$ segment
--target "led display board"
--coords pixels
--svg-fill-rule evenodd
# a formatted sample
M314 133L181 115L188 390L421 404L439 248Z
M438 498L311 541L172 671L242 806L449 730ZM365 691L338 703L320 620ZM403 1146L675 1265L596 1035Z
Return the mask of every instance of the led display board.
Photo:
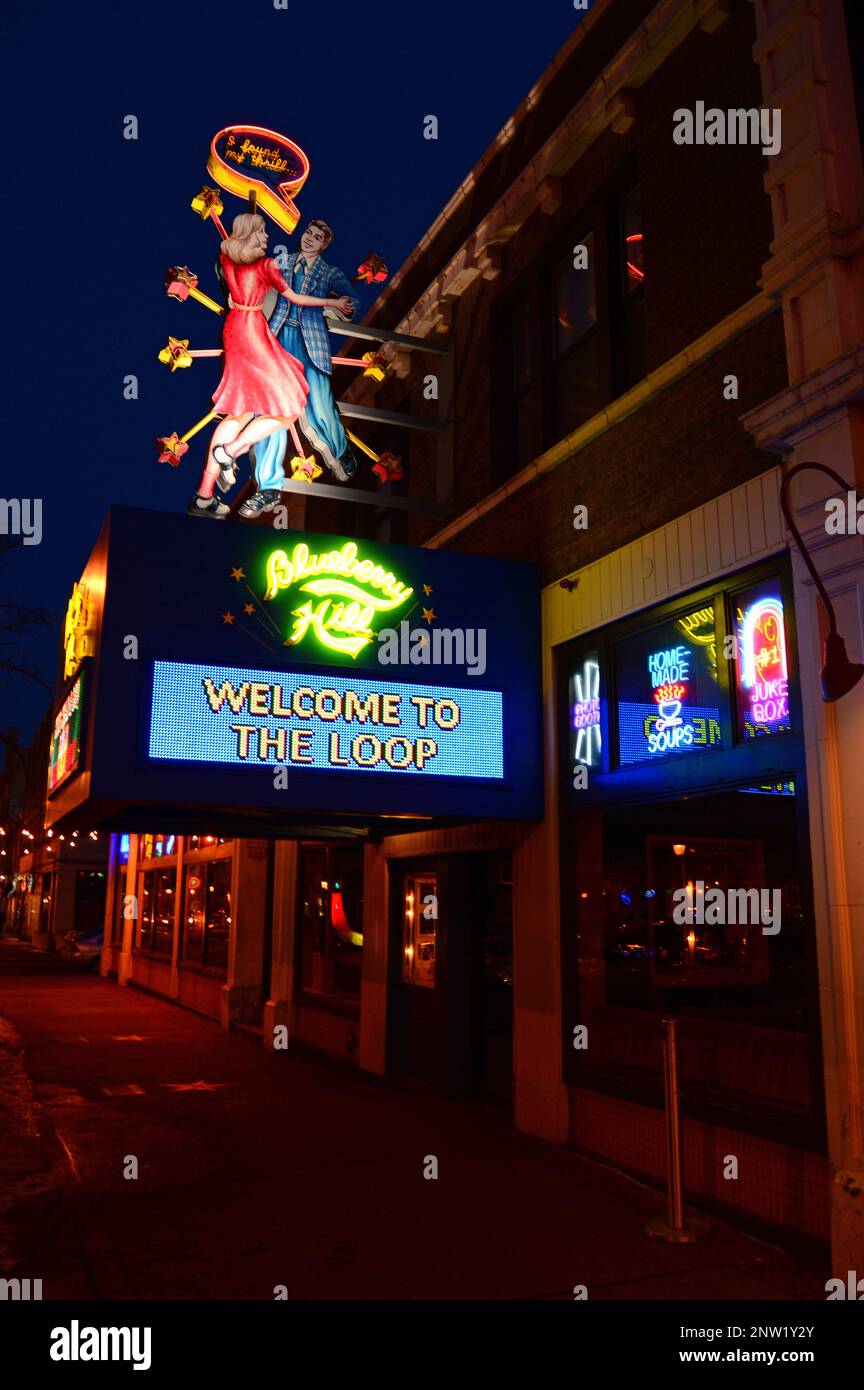
M52 733L49 758L48 791L49 797L68 778L77 770L80 760L83 721L82 717L85 677L83 669L69 689L55 717Z
M494 691L418 685L276 671L248 670L157 661L154 674L149 758L256 766L269 763L331 771L356 770L381 774L502 780L503 776L502 694Z
M91 597L94 675L88 707L87 758L48 810L53 822L85 801L89 822L147 831L218 824L230 833L274 833L301 820L310 831L328 818L421 820L427 822L478 817L526 819L542 816L539 572L532 566L440 549L417 548L267 525L214 524L200 519L122 507L112 509L82 581Z

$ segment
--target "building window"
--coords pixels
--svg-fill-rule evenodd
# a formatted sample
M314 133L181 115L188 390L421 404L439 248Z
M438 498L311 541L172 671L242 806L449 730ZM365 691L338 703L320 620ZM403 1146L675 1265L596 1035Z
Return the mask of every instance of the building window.
M360 1001L363 937L363 851L359 847L302 843L299 869L301 984L304 992L350 1002Z
M607 814L604 829L604 912L606 1002L639 1008L657 1008L791 1030L804 1027L804 926L796 856L787 852L797 839L794 800L781 795L769 805L748 787L679 803L662 803L650 813L631 809ZM768 912L773 901L782 904L782 942L766 936L756 905ZM677 831L666 836L649 833L660 820L673 821L677 814ZM716 908L716 902L731 901L734 893L734 913Z
M404 885L402 978L405 983L431 988L435 987L435 971L437 936L437 877L433 874L405 876Z
M40 893L38 918L39 922L38 931L43 934L50 932L52 893L52 874L45 874L40 877Z
M796 721L793 652L787 647L783 596L788 581L767 566L713 590L705 590L626 620L573 646L561 668L564 825L572 846L562 865L565 921L573 931L567 947L580 962L580 1005L672 1011L715 1020L800 1032L805 1026L808 963L812 937L801 827L804 816L803 747ZM598 768L593 784L572 779L580 764ZM734 633L735 661L717 660Z
M562 438L576 429L599 409L600 386L597 327L598 317L594 233L583 236L553 270L552 296L554 316L553 337L555 439Z
M646 370L645 360L644 288L645 272L640 189L638 184L631 187L618 202L616 219L618 247L615 299L617 303L618 341L613 353L613 378L616 394L622 394L643 378Z
M523 294L513 305L510 323L510 361L512 408L511 414L513 435L510 454L514 471L526 466L540 451L540 435L537 398L535 389L537 376L533 321L533 300L531 294Z
M231 890L232 858L224 858L187 864L184 869L184 900L183 961L222 972L227 971L229 938L232 916Z
M597 312L594 239L593 232L589 232L557 266L554 274L555 339L555 356L558 360L597 323Z
M175 904L175 884L176 872L173 868L167 869L147 869L141 876L140 912L141 916L139 942L140 949L157 954L170 956L172 951Z

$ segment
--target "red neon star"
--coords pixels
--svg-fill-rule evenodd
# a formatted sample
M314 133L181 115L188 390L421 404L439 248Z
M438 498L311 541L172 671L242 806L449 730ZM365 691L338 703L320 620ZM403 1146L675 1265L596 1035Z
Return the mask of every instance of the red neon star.
M168 463L175 468L179 466L181 458L189 450L189 445L185 442L175 432L165 437L157 437L156 443L159 450L158 461Z

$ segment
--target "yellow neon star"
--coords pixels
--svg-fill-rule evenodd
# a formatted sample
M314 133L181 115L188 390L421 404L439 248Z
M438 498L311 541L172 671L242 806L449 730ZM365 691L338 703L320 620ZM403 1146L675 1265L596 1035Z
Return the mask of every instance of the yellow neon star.
M234 623L235 619L234 615L229 610L221 615L223 622L227 625L231 625Z
M424 584L423 587L424 593L427 597L431 594L432 590L432 586L428 584Z
M436 616L434 609L424 607L422 610L424 620L431 624L431 622Z
M242 567L233 567L231 571L230 577L238 582L245 578L245 573Z
M244 612L248 615L253 615L255 610L254 608L254 604L250 603L244 604Z

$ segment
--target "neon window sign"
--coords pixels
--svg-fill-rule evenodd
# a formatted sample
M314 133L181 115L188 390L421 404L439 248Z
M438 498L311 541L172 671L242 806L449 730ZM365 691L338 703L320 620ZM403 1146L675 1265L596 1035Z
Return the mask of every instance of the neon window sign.
M722 748L713 607L709 606L646 629L620 641L615 649L617 701L618 756L620 765L659 761L669 756L690 754Z
M355 658L375 637L375 621L402 608L414 590L372 558L361 558L355 542L346 542L340 549L313 554L306 543L296 544L290 558L284 550L273 550L268 559L265 599L272 600L281 592L294 588L314 596L291 611L294 623L285 645L295 646L309 634L331 650Z
M651 754L670 752L692 747L695 736L693 725L685 720L681 712L684 700L688 692L689 666L689 654L683 646L676 647L651 653L648 658L648 668L654 688L653 697L657 705L657 714L653 729L648 735L648 747Z
M763 587L742 594L738 610L738 685L739 707L745 739L788 730L791 726L789 711L789 672L783 604L777 593Z
M594 767L599 764L602 744L600 700L599 696L600 670L598 659L594 656L585 659L579 671L574 672L571 678L571 750L573 762L586 767Z

